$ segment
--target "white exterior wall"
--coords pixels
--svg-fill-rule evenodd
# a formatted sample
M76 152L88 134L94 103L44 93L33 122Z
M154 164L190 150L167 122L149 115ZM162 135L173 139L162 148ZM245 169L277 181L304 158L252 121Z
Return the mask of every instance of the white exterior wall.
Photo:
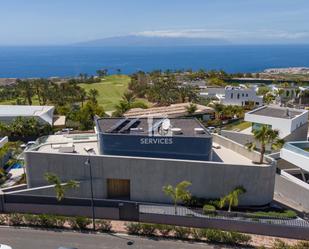
M294 165L308 172L309 172L309 157L308 157L304 154L297 153L287 148L282 148L280 152L280 158L284 159L285 161L289 162Z
M225 96L223 100L222 98L222 104L227 105L235 105L244 106L246 101L247 102L251 102L258 103L257 106L262 106L263 104L263 97L261 96L257 96L256 92L254 89L234 87L227 87L225 90Z
M0 138L0 148L2 148L8 141L8 137L6 136L2 138Z
M308 122L308 112L305 112L297 116L292 119L280 118L272 117L268 116L256 115L253 113L249 112L245 114L245 118L244 120L249 122L263 124L267 125L271 125L272 129L276 129L279 130L279 135L282 139L283 138L287 136L302 125Z

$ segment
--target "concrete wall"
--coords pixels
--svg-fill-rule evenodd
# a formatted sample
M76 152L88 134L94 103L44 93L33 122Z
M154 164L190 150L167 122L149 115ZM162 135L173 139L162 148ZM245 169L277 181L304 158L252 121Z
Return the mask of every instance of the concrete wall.
M94 179L94 194L96 198L107 198L107 179L111 178L118 179L130 179L131 196L131 200L135 201L156 202L170 202L170 199L162 192L162 187L168 184L174 185L184 180L192 182L190 190L193 195L206 198L218 198L224 196L236 187L240 185L244 186L247 191L245 195L240 198L240 205L262 205L272 201L274 189L275 169L274 165L265 166L255 165L248 166L244 165L230 165L216 162L192 161L163 159L111 156L90 156ZM68 154L33 152L26 152L25 156L28 187L36 187L46 185L47 183L43 175L47 172L51 172L57 174L64 181L72 179L86 181L89 177L89 168L83 163L87 160L87 156L73 154ZM89 197L89 188L84 183L78 190L79 197Z
M275 188L275 192L280 195L287 199L291 202L293 202L298 205L302 206L305 210L309 210L309 184L308 184L289 174L281 170L282 174L281 175L277 174L276 175Z
M253 135L243 133L234 131L225 130L221 130L220 133L220 135L232 140L240 144L245 145L249 143L254 142L254 138Z

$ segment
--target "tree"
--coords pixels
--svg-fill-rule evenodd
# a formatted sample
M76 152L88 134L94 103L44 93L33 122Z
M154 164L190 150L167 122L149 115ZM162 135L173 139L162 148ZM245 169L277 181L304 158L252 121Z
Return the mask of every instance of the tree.
M266 151L266 145L270 145L272 149L278 149L282 147L284 143L284 140L279 138L279 131L277 130L273 130L267 125L262 125L262 126L258 128L253 131L255 141L259 143L261 147L260 152L260 164L263 164L264 159L264 155ZM254 149L256 147L256 143L249 143L248 146L250 149Z
M177 205L179 201L183 201L187 200L191 198L191 194L190 193L187 189L191 184L191 182L187 181L183 181L179 183L174 187L172 185L168 185L163 187L163 192L173 200L175 210L175 214L177 214Z
M192 103L189 103L191 104L187 106L186 109L189 115L192 115L196 112L197 108L196 104Z
M108 72L108 69L100 69L96 71L96 72L99 77L103 77L107 76Z
M227 204L228 204L228 212L231 212L231 208L233 207L237 207L239 202L239 196L247 192L244 187L240 186L239 186L237 187L227 195L221 198L219 202L219 207L222 208Z
M89 100L96 104L97 104L97 98L99 95L99 93L97 89L90 89L88 93L88 96Z
M105 114L104 109L96 103L90 100L91 101L87 101L83 107L78 111L77 112L75 117L75 121L77 121L80 123L80 127L78 127L82 130L88 130L93 128L94 123L94 119L95 115L100 116L104 116Z
M60 201L64 198L66 190L77 188L79 187L79 183L77 181L71 180L63 184L61 182L60 178L56 175L52 173L47 172L44 176L45 178L48 182L49 183L54 185L54 188L56 195L57 200Z

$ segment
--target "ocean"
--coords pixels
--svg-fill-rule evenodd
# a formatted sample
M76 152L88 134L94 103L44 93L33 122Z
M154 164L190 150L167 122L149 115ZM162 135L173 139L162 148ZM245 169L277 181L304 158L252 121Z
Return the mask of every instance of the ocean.
M102 68L107 68L110 73L115 73L118 68L123 73L129 74L139 70L148 71L159 69L191 69L196 70L202 68L207 70L214 69L222 69L228 72L260 72L268 68L279 67L309 67L309 45L225 45L223 46L185 47L105 47L86 47L60 46L38 47L0 47L0 78L7 78L11 77L22 78L33 77L76 76L80 73L95 74L96 70Z

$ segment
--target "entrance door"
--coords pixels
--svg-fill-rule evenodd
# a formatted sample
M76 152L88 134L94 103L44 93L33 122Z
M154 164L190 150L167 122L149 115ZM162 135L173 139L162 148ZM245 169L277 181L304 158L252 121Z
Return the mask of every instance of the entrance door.
M121 199L130 200L130 180L126 179L107 179L107 197L111 199Z

